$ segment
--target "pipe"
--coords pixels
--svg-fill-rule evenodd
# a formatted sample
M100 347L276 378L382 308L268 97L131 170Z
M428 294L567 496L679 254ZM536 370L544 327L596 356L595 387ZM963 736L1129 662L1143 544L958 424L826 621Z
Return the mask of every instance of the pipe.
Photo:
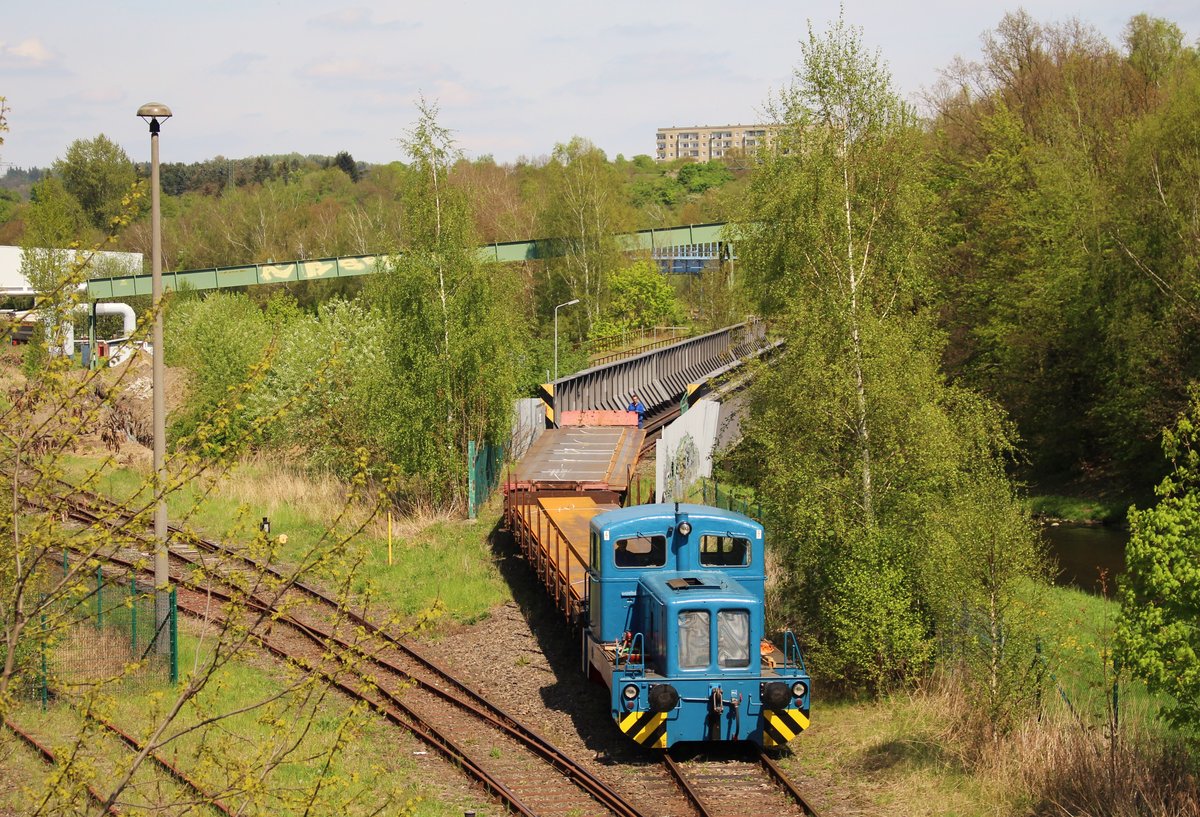
M105 303L95 303L96 316L119 315L123 318L122 336L111 340L126 340L136 332L136 316L132 307L124 303ZM54 333L48 321L46 327L47 338L53 349L58 350L63 354L74 354L74 324L70 321L64 321L60 330L61 348L54 342ZM74 311L83 314L89 313L92 307L91 303L84 302L75 305Z
M95 304L96 316L109 315L120 315L123 319L122 337L113 339L128 339L136 332L136 316L132 307L124 303L117 303L105 302ZM87 303L81 303L76 306L76 311L88 311L91 305Z

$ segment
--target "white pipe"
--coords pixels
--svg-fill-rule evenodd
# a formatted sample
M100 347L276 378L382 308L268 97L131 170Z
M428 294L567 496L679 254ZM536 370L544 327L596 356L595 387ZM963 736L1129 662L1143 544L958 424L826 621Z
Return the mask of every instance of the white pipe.
M123 327L122 336L112 340L124 340L132 336L136 330L136 316L132 307L123 303L106 303L96 303L96 316L112 315L120 315L123 319ZM60 330L61 348L55 343L54 334L49 321L47 321L46 328L48 342L51 347L51 354L74 354L74 326L72 321L64 321ZM75 312L86 315L90 312L92 305L88 303L77 303L74 308Z
M95 304L97 316L108 315L121 315L123 319L123 338L131 337L136 332L136 316L132 307L127 304L106 302ZM76 305L75 310L86 314L92 308L90 303L81 303Z

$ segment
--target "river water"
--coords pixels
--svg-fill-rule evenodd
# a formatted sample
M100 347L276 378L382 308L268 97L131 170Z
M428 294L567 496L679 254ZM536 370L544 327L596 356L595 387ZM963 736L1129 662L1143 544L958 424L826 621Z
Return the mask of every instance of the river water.
M1106 576L1107 592L1111 597L1115 586L1112 579L1124 571L1124 550L1129 537L1128 528L1113 526L1085 526L1061 524L1056 526L1046 526L1041 530L1050 554L1057 560L1058 573L1054 581L1060 585L1077 587L1085 591L1098 594L1102 592L1101 575Z

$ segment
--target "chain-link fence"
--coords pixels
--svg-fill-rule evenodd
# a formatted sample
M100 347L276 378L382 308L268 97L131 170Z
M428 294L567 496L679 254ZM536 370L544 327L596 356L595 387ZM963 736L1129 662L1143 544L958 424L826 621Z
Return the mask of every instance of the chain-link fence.
M178 680L178 637L176 591L172 589L159 594L148 584L126 575L109 575L98 567L94 573L79 577L70 590L47 604L29 641L36 658L30 691L45 704L59 690L69 690L118 679L144 680L153 683ZM70 568L65 560L61 570Z
M504 446L487 443L478 444L472 441L468 445L468 517L472 519L476 518L480 507L485 503L493 490L499 485L505 458Z

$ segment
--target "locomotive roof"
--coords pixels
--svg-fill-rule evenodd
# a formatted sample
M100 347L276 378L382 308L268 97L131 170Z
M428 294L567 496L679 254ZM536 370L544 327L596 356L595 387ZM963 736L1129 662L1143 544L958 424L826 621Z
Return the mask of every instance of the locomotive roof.
M594 517L591 524L600 529L632 521L655 519L674 520L676 513L675 503L657 503L625 507L605 512ZM730 521L761 527L760 523L741 513L711 506L688 503L679 503L678 508L680 514L686 514L693 525L699 520Z
M710 570L694 571L652 571L641 574L640 581L657 597L669 603L675 602L692 601L745 603L757 600L757 596L732 577L723 572Z

